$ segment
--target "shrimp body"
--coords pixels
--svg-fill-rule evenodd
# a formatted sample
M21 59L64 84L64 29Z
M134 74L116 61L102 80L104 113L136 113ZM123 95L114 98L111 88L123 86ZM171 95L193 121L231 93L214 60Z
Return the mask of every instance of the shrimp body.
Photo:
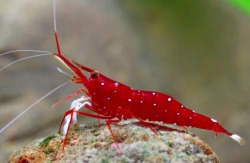
M46 54L40 54L32 57L44 56L45 55L52 55L69 69L73 74L71 81L77 84L81 84L85 87L79 90L75 93L70 95L58 102L55 106L69 98L76 96L81 92L87 94L79 99L73 101L69 111L65 113L61 122L59 132L65 119L65 124L63 128L63 135L65 136L63 146L64 149L69 128L72 122L75 124L77 123L76 114L87 116L99 119L104 119L119 150L121 151L110 126L110 122L118 122L124 119L125 120L132 118L138 119L143 124L147 127L146 122L149 121L158 121L167 124L172 124L184 127L191 127L208 130L224 134L230 137L241 145L245 144L244 139L237 135L229 132L220 125L216 120L201 114L197 113L186 107L169 95L162 93L153 91L135 90L130 87L109 78L98 72L97 71L82 65L72 60L67 59L61 52L56 30L55 11L55 0L54 1L54 17L55 39L58 53L52 53L44 51L26 50L21 50L11 51L0 55L0 56L9 53L20 51L28 51L41 52ZM28 107L9 123L0 130L0 133L6 129L10 125L22 115L39 102L52 93L67 84L69 82L66 82L51 91ZM90 110L98 114L91 114L86 112L78 111L83 107ZM2 68L1 70L12 64L22 60L22 58ZM89 76L84 75L88 72ZM28 57L24 59L31 58L31 57Z
M142 122L151 121L159 121L168 124L173 124L178 126L199 128L200 129L211 130L217 133L222 133L227 135L242 145L246 143L242 138L235 134L230 133L225 129L215 120L211 118L201 114L197 113L186 107L172 97L168 95L159 92L139 90L135 90L130 87L109 78L96 71L79 64L74 61L68 61L67 59L66 65L73 68L71 70L78 74L72 78L72 81L79 84L83 84L87 89L88 95L90 99L91 105L91 110L101 115L109 117L106 119L119 119L115 122L125 119L134 118L138 119ZM86 71L90 73L90 77L88 78L83 74L81 70ZM59 57L64 57L62 56L56 56Z

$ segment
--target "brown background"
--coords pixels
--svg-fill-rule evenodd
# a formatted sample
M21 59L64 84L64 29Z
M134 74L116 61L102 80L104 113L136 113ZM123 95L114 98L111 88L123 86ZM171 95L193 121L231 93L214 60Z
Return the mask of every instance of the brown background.
M171 95L188 107L218 120L228 130L241 136L246 139L248 145L241 147L225 135L220 135L214 140L215 133L201 130L191 130L211 146L217 154L222 162L246 162L250 160L249 150L250 134L249 130L250 122L250 106L249 102L250 94L250 18L233 7L218 0L204 1L197 0L161 1L149 1L129 0L125 1L111 0L75 0L73 1L58 1L57 8L57 26L62 52L70 58L90 67L100 71L108 77L138 89L161 91ZM56 50L53 34L52 1L12 0L0 0L0 48L1 52L18 49L30 49L45 50L55 52ZM50 90L70 78L56 71L56 67L63 67L50 57L41 57L43 58L32 59L16 64L0 72L0 128L24 109ZM69 106L70 100L52 111L51 106L57 101L78 89L76 85L70 84L55 93L40 103L0 135L0 162L5 161L10 153L34 140L48 135L57 131L60 119ZM16 53L14 54L0 57L0 67L1 67L31 53ZM94 120L82 117L85 121Z

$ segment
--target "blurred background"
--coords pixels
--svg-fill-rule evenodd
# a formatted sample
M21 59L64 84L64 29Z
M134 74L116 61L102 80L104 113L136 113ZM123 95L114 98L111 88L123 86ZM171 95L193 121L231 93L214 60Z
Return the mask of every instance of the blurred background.
M226 136L219 134L215 140L215 132L194 129L189 129L211 146L222 162L249 162L250 136L250 102L250 16L248 8L242 3L238 4L233 1L213 0L208 1L192 0L162 0L156 1L146 0L142 1L138 0L76 0L72 1L60 0L57 4L57 27L62 51L67 57L94 69L113 79L137 89L160 91L173 96L187 107L218 120L228 131L241 135L248 144L242 147ZM70 78L58 72L55 67L63 67L50 56L46 56L17 63L0 72L0 129L19 113L49 91ZM56 52L56 48L53 33L52 1L12 0L0 0L0 53L18 49L32 49ZM35 139L41 138L57 132L62 115L69 107L71 99L54 109L50 107L62 98L76 91L80 86L71 83L56 92L38 104L1 134L0 139L0 162L4 162L12 152L26 145ZM15 53L0 57L0 68L20 58L31 55L33 53ZM82 123L96 120L81 116Z

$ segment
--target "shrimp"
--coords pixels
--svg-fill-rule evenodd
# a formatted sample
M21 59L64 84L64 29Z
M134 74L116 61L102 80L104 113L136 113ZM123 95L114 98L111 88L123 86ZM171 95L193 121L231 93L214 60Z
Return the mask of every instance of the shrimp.
M62 149L64 150L66 144L67 136L71 123L77 124L76 114L82 115L99 119L104 119L111 134L119 150L120 150L118 143L116 140L111 128L110 123L115 123L132 118L136 119L146 127L149 127L146 121L158 121L167 124L171 124L183 127L191 127L213 131L216 133L221 133L230 137L241 145L245 144L244 139L239 136L228 131L222 126L220 125L218 121L209 117L196 112L183 105L171 96L164 93L154 91L138 90L132 88L126 85L109 78L97 71L88 67L87 67L65 57L61 52L56 26L55 12L55 0L54 1L54 35L57 49L57 53L51 53L51 54L74 74L71 78L71 82L82 85L83 87L74 93L57 102L54 106L56 106L62 102L79 94L80 92L86 94L80 98L73 101L69 110L64 115L59 128L60 132L64 120L65 124L63 127L63 133L64 139ZM79 110L83 107L97 114L92 114L85 112ZM62 87L64 84L53 90L49 94ZM41 100L49 95L47 93ZM5 129L6 128L0 130L0 134ZM88 72L88 76L84 74ZM25 112L31 108L29 107Z

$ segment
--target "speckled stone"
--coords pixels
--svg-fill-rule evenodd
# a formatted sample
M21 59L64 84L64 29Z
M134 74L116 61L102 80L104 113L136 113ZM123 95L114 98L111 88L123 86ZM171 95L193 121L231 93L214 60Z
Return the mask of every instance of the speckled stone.
M102 123L93 123L85 125L76 130L72 129L69 133L67 143L63 152L62 145L63 140L62 136L57 134L48 136L49 137L37 140L19 150L15 151L9 158L9 162L27 162L25 163L34 162L92 162L96 163L101 162L144 162L146 163L155 162L163 163L174 162L182 163L187 162L198 162L215 163L219 162L219 159L210 147L196 136L182 129L170 127L159 123L148 123L158 134L156 134L136 121L130 121L132 120L111 125L112 129L121 149L122 153L120 153L106 125Z

